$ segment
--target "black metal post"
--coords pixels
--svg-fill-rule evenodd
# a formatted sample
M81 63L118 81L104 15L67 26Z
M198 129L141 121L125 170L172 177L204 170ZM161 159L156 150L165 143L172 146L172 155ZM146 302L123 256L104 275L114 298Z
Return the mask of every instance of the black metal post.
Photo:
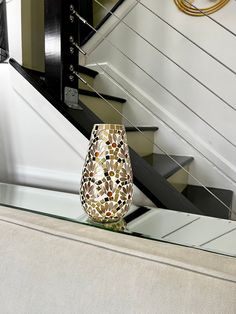
M74 44L79 43L79 25L78 21L72 13L72 10L78 10L79 6L79 0L45 0L45 75L46 83L51 90L55 93L55 96L72 108L78 108L78 78L73 74L73 70L78 70L79 58L78 50Z
M6 4L5 0L0 0L0 62L1 62L5 61L8 57L8 42L7 29L7 25L6 8Z

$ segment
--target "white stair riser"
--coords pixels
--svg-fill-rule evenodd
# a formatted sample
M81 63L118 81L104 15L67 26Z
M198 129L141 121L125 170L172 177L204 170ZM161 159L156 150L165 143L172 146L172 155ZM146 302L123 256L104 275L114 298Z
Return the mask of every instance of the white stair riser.
M115 123L122 124L122 116L119 114L122 113L122 104L118 102L114 101L108 100L109 104L104 100L100 98L88 96L86 95L80 95L79 97L82 102L92 111L105 123Z
M93 87L94 79L93 77L92 79L92 77L85 74L80 73L80 75L89 85ZM93 89L91 89L88 85L84 83L80 80L79 81L79 88L87 90L93 91Z
M180 192L182 192L186 187L188 183L188 174L185 170L189 171L189 165L186 165L183 170L182 168L175 173L171 176L169 177L167 181L172 185Z
M143 135L137 131L138 132L127 132L127 135L129 146L134 150L141 156L145 156L149 155L153 153L154 131L143 131L143 133L145 137L141 136Z

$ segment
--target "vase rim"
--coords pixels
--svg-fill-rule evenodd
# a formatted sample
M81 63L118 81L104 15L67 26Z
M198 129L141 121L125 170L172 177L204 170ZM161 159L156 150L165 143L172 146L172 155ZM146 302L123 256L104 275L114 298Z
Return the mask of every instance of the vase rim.
M126 127L122 124L94 124L94 129L109 129L120 130L124 130L125 128Z

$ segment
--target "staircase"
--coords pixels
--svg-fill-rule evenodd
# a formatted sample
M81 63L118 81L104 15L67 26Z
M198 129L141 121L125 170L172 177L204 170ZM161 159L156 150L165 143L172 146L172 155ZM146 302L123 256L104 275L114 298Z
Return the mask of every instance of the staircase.
M159 131L157 126L137 126L149 141L145 140L140 132L134 127L126 127L128 142L129 146L144 160L144 162L151 166L154 178L157 173L163 177L167 181L183 196L205 215L220 218L228 218L228 209L201 186L189 185L188 182L188 173L190 164L195 161L193 156L179 156L171 155L174 161L164 154L157 154L153 152L154 133ZM79 92L79 99L105 123L123 123L122 116L122 109L126 101L127 100L110 95L99 94L111 104L117 111L116 111L93 90L87 85L80 81ZM229 190L208 187L208 189L231 209L233 192ZM100 73L80 65L79 70L81 77L93 87L94 80Z
M126 128L130 151L132 165L134 172L134 181L138 188L158 207L191 213L221 218L229 218L227 208L223 205L201 186L188 185L188 176L184 169L188 171L191 164L194 163L194 156L179 156L171 155L171 159L164 154L156 153L152 144L156 133L160 130L161 126L159 125L148 126L144 125L139 125L138 127L148 140L145 140L136 128L128 126ZM44 74L28 70L23 68L12 59L10 64L19 72L65 117L83 134L88 138L94 123L122 123L126 124L122 118L123 109L126 104L126 99L112 95L100 94L105 101L92 89L82 82L79 82L79 104L83 110L76 110L69 108L56 97L54 92L46 85L44 79ZM207 188L231 209L233 192L229 190L209 187ZM83 66L79 66L79 73L88 84L93 86L94 82L99 75L99 73ZM47 3L53 7L53 18L55 14L54 10L58 3L54 0ZM63 58L61 57L56 63L52 65L56 68ZM111 103L116 110L112 109L107 102ZM104 17L103 22L109 17L109 15ZM119 0L117 6L124 1ZM57 51L64 52L61 47L56 47L62 49ZM92 1L84 2L86 5ZM56 35L62 36L60 32ZM65 67L66 71L70 67ZM76 63L78 59L76 54Z

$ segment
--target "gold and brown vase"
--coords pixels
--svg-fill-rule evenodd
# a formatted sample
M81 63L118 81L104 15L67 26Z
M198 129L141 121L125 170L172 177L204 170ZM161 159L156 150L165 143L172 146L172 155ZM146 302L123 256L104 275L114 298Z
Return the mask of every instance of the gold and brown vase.
M104 223L109 222L114 222L120 220L128 211L132 201L133 191L133 179L126 134L124 125L115 124L96 124L93 128L90 140L88 152L86 157L82 175L80 190L80 194L82 205L85 211L93 221Z

